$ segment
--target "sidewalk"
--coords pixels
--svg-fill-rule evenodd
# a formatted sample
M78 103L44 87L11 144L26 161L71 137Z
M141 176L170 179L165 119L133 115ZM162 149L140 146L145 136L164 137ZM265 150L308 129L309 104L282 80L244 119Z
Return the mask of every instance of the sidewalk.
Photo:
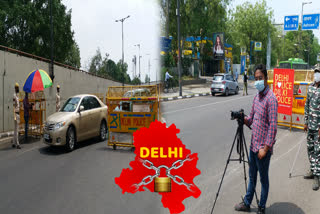
M190 85L182 86L182 96L179 96L179 87L175 87L173 90L171 89L168 90L168 93L161 92L161 101L165 101L181 99L195 97L202 96L206 96L211 95L210 88L211 83L210 82L206 82L208 83L202 84Z
M175 87L173 90L171 89L168 90L168 94L162 91L160 95L161 97L161 101L168 101L182 99L195 97L204 96L210 96L211 94L211 83L212 77L208 77L206 76L201 78L206 79L208 81L204 84L199 84L182 86L182 96L179 96L179 87ZM240 91L243 90L243 83L242 76L239 76L238 81ZM254 81L248 81L248 87L253 89L254 85Z
M319 198L320 190L316 191L312 190L312 180L307 180L303 178L304 173L306 173L309 167L309 163L306 148L306 135L300 130L292 130L291 132L286 128L278 126L277 142L274 147L274 152L271 159L269 172L270 186L266 213L273 214L318 214L320 207ZM234 211L234 204L241 202L241 196L245 195L243 169L241 164L233 162L230 165L223 183L214 213L232 214L243 213ZM206 203L211 204L217 190L217 188L215 188L208 198ZM251 209L252 207L251 214L258 210L255 198L253 199ZM258 177L257 188L258 199L260 199L261 185L259 178ZM203 213L209 212L211 207L209 205ZM206 189L204 186L203 192L212 190ZM288 176L292 169L293 169L291 177ZM238 156L234 153L233 154L236 158ZM296 162L294 163L296 156L297 156ZM247 177L248 175L248 168L247 170ZM221 178L222 174L218 177ZM216 183L219 184L220 180ZM299 151L300 144L301 146Z

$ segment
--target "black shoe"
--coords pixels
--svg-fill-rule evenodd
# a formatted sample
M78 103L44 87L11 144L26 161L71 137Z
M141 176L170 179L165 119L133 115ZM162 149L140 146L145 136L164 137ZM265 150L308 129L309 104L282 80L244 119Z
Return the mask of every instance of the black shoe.
M17 146L14 144L12 144L12 148L15 148Z
M248 206L243 202L240 203L235 206L235 210L238 211L250 212L251 208L250 210L250 206Z
M18 149L21 149L21 146L19 145L18 144L16 148Z
M313 172L311 170L309 171L304 175L304 179L313 179L314 177Z
M257 214L265 214L265 208L263 208L259 206L258 209Z

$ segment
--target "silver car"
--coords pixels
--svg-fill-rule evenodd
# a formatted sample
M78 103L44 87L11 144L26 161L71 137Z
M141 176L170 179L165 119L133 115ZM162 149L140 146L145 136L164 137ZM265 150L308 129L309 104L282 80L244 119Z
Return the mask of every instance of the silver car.
M226 95L227 97L230 93L231 92L237 94L238 94L239 90L238 82L236 82L231 74L219 73L218 73L214 75L212 82L211 89L211 93L213 97L216 93L222 93Z
M107 133L107 121L108 107L103 103L95 96L87 94L82 95L77 95L69 98L59 112L54 113L48 117L45 123L44 132L44 143L51 146L65 146L68 151L72 151L75 147L76 143L93 137L100 136L100 140L103 141L106 139Z

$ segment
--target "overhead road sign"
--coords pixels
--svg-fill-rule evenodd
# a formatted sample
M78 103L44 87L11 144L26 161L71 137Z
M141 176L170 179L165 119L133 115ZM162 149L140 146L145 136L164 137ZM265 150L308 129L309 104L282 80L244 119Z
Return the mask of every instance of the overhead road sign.
M293 15L291 16L285 16L284 19L284 30L287 31L294 31L298 30L299 24L299 15Z
M310 30L319 29L319 14L305 14L307 15L303 15L302 30Z

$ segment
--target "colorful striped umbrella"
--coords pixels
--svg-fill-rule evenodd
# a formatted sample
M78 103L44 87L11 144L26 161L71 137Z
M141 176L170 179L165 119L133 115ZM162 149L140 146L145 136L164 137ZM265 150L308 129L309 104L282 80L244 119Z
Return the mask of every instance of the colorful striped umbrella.
M32 71L28 76L23 87L23 89L24 91L29 93L39 91L45 90L43 89L48 87L52 86L52 81L48 74L43 70L39 69Z

